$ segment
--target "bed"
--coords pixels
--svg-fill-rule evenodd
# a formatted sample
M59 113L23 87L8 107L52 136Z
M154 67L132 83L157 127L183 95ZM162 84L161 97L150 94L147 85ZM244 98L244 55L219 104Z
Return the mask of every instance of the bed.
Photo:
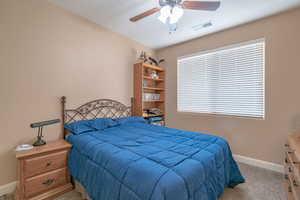
M69 132L66 138L73 146L69 156L69 166L70 172L77 186L93 200L214 200L221 196L225 187L233 187L245 181L233 157L228 142L220 137L211 135L175 129L161 126L151 125L141 118L130 116L131 108L113 100L103 99L93 101L85 104L75 109L65 109L66 98L62 98L64 126L70 131L70 124L81 128L78 124L92 123L90 129L85 127L84 131L79 133ZM64 130L65 134L69 131Z

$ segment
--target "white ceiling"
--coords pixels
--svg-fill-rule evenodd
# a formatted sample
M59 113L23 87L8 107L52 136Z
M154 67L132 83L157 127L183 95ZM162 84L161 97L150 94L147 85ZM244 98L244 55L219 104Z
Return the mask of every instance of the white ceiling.
M111 30L117 32L141 43L147 46L155 49L165 47L215 32L274 14L300 5L300 0L221 0L221 7L216 11L198 11L186 10L183 16L178 23L178 30L170 35L166 25L161 23L157 18L159 14L154 14L135 23L129 21L130 18L145 11L158 6L158 0L48 0L54 3L86 18ZM210 21L213 25L206 28L198 28L195 30L194 26L201 25Z

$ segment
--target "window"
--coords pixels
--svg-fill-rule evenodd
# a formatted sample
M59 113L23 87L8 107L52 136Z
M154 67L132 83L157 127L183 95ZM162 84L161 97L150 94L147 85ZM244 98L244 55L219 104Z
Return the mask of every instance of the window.
M264 118L264 65L265 43L264 39L244 43L199 53L192 55L178 58L177 73L178 78L177 89L177 110L181 112L207 113L216 114L240 116Z

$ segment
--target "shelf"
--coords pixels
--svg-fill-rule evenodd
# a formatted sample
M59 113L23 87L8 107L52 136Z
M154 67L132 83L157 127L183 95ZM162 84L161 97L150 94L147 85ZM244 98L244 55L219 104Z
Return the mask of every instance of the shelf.
M147 101L143 100L143 102L148 103L163 103L165 101L161 100L153 100Z
M143 87L143 89L152 90L163 91L164 89L163 88L159 88L147 87Z
M158 66L151 65L146 63L142 63L142 66L148 68L158 71L164 72L162 71L164 71L164 69Z
M147 80L160 81L164 81L164 79L155 79L149 76L144 76L143 78Z
M157 117L161 117L165 115L161 113L162 114L147 114L143 113L143 117L146 118Z

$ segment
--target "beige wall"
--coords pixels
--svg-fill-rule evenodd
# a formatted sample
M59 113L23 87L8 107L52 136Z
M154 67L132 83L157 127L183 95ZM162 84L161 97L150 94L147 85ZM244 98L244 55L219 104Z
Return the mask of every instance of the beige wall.
M44 0L0 0L0 117L1 136L0 143L0 185L8 183L16 180L16 162L14 156L14 149L16 145L26 142L32 142L38 132L28 127L30 123L43 120L47 120L60 117L60 110L59 97L64 95L68 97L68 105L76 106L89 100L100 98L112 98L128 104L133 93L132 78L132 64L136 58L136 51L143 49L152 52L151 50L122 36L111 32L51 4ZM58 138L60 134L60 125L45 127L44 132L48 141Z
M299 88L300 84L300 34L300 8L258 21L220 32L177 45L162 49L157 52L157 56L166 59L165 65L167 69L167 122L169 126L196 131L215 134L225 137L230 143L234 153L254 158L277 163L282 163L283 157L283 145L286 140L287 134L291 131L300 130L300 92ZM177 67L176 63L177 57L190 54L204 50L207 50L245 41L266 37L266 64L265 68L266 78L266 120L259 120L244 118L217 116L210 116L202 114L184 114L176 112L176 79Z

